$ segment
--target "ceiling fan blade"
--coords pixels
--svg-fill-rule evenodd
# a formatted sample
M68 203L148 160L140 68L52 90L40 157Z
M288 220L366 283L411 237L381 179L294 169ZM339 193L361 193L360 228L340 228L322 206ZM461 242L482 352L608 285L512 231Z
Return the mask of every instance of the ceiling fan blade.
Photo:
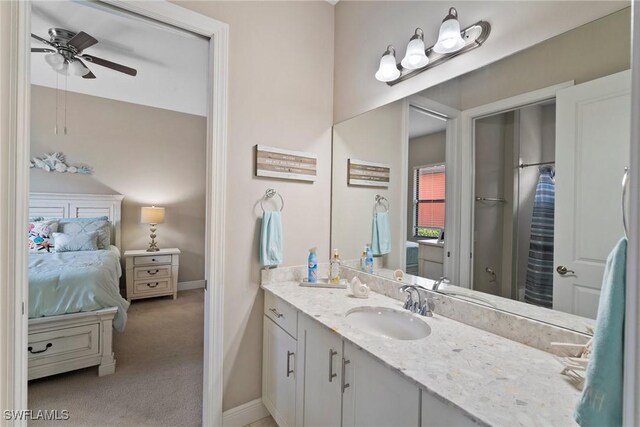
M80 57L91 63L115 70L132 76L137 76L137 70L123 65L119 64L97 57L90 55L80 55Z
M90 70L88 73L82 76L85 79L95 79L96 77ZM77 57L74 59L77 61L81 64L86 68L88 69L88 68L84 62Z
M50 41L43 38L32 33L31 32L31 37L37 40L50 46L54 46Z
M87 33L81 31L68 41L66 45L72 46L80 52L89 47L94 45L99 42Z
M56 50L48 48L31 48L31 52L46 53L55 53L56 51Z

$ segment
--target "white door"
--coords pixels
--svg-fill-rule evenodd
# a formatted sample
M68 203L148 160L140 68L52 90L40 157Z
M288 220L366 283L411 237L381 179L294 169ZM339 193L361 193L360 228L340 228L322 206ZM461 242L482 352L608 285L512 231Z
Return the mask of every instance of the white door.
M342 341L340 337L306 316L300 314L298 328L298 339L304 350L304 388L302 414L303 420L302 425L306 427L339 427L341 423L342 406L341 381Z
M291 427L295 426L296 394L296 340L287 333L268 317L264 315L263 344L263 402L280 427Z
M419 426L420 400L420 390L413 384L356 347L345 341L344 346L344 358L342 367L344 378L343 387L343 427L385 427L389 426L400 427L410 426L415 427Z
M629 164L630 141L630 72L626 71L561 90L557 94L556 117L556 145L554 274L553 309L595 319L606 259L618 240L623 236L621 205L621 181L625 167ZM558 272L563 266L568 271L565 275Z

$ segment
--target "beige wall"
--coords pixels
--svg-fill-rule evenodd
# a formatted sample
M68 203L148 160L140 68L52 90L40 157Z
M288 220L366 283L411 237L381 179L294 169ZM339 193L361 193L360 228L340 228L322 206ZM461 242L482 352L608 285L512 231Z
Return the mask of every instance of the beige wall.
M436 133L415 138L409 140L408 158L407 191L407 205L406 209L407 217L407 240L418 240L413 237L414 232L413 228L414 224L414 193L414 168L435 163L444 163L446 160L446 131Z
M343 1L336 4L335 95L334 117L336 123L456 77L510 55L556 35L628 6L629 1L557 1L553 2L535 1L454 1L445 3L436 1ZM492 27L490 37L482 47L425 72L409 80L391 87L373 78L381 56L388 44L396 46L398 63L404 54L408 41L416 27L421 27L425 32L425 42L428 47L435 42L440 24L450 6L457 7L463 27L482 19L491 23ZM607 63L610 47L622 45L628 49L629 35L604 49L594 48L593 44L585 42L582 50L588 53L587 60ZM564 59L555 57L543 57L546 63ZM609 35L601 34L607 40Z
M305 264L310 246L318 246L320 260L328 260L330 224L331 134L333 103L333 66L334 8L326 1L284 2L182 2L178 5L228 23L230 27L230 78L229 89L228 158L224 301L225 310L224 327L224 410L235 407L261 396L261 377L263 294L259 289L260 269L258 258L259 221L261 214L258 203L267 188L274 187L284 198L286 205L283 215L284 243L284 265ZM253 177L253 148L256 143L313 152L318 155L318 179L314 184Z
M456 109L464 110L559 83L573 80L578 84L625 70L630 69L630 7L558 36L497 62L422 92L422 96L438 101Z
M63 134L60 117L58 134L54 134L56 97L54 89L32 85L31 120L31 155L38 157L54 151L64 152L70 164L83 163L94 167L94 174L90 176L64 173L52 173L33 168L30 173L31 191L53 192L121 194L125 196L122 208L122 250L141 249L147 246L149 239L148 225L140 223L140 207L154 204L166 208L166 223L158 225L157 238L160 247L178 247L182 251L178 281L204 280L205 172L206 118L162 109L69 92L67 96L67 135Z
M402 233L402 218L405 214L400 195L403 188L402 151L407 145L402 143L404 122L403 101L397 101L334 126L333 141L332 223L331 236L332 247L339 249L342 258L348 260L360 258L365 244L371 242L373 208L376 194L387 197L390 205L389 216L392 243L391 253L385 256L384 265L389 268L404 268L401 263L405 237ZM391 165L389 188L379 188L347 185L347 161L350 158Z

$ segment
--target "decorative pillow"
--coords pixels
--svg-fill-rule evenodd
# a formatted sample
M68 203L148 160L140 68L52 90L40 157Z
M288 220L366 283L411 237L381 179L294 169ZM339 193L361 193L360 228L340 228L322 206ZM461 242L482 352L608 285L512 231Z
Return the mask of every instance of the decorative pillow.
M73 236L68 234L55 232L53 235L54 243L56 252L85 251L93 251L98 250L97 242L99 233L96 231L85 233L79 233Z
M55 220L48 220L44 221L38 221L30 222L28 226L28 237L29 253L47 253L54 252L54 245L52 233L56 232L58 228L58 222Z
M98 218L68 218L60 219L58 229L59 232L73 236L80 234L84 234L95 231L98 233L97 243L98 249L108 249L111 243L111 223L106 218L108 217L100 217Z

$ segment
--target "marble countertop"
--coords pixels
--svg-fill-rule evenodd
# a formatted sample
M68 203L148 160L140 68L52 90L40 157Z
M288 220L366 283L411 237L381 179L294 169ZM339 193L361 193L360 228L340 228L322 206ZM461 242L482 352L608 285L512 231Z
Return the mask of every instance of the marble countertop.
M431 326L432 334L422 340L404 341L373 336L352 327L346 322L345 313L350 309L362 306L388 307L402 310L402 302L374 293L367 299L358 299L351 296L348 289L313 289L299 286L298 282L263 283L262 288L285 301L301 312L334 331L384 364L400 373L421 388L450 403L480 423L496 426L576 426L571 415L580 394L560 373L561 364L550 354L438 315L429 318L417 316Z

